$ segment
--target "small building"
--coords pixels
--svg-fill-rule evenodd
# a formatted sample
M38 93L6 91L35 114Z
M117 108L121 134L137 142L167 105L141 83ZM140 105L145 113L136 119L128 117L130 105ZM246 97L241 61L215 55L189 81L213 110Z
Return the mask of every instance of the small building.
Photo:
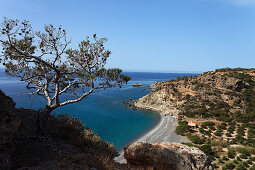
M196 128L197 126L195 122L193 121L189 121L188 123L188 127L192 128Z

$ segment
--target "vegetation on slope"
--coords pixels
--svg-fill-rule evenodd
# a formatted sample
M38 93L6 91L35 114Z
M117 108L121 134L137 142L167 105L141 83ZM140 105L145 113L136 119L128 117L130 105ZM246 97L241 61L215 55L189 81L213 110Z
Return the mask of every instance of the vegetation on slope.
M212 72L208 72L195 76L178 78L175 80L170 80L166 82L160 82L156 83L156 87L153 93L164 94L164 101L160 104L178 108L179 125L176 129L176 133L187 136L192 143L183 143L189 146L194 146L199 148L207 154L214 162L214 167L222 169L255 169L255 70L251 69L235 68L236 69L224 68ZM187 125L189 120L195 120L199 127L195 129L190 129Z

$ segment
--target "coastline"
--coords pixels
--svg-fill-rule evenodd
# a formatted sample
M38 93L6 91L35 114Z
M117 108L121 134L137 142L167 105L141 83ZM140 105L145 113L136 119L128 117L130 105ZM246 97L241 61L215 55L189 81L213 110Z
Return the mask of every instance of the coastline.
M185 142L189 142L189 141L186 137L179 135L178 136L175 132L175 128L176 128L178 124L174 117L166 113L155 111L159 116L160 117L158 122L151 128L139 137L134 140L134 141L130 143L141 142L156 143L167 142L180 143ZM120 154L119 156L115 158L115 161L122 164L125 163L126 163L126 161L124 157L124 151L123 149L118 153Z

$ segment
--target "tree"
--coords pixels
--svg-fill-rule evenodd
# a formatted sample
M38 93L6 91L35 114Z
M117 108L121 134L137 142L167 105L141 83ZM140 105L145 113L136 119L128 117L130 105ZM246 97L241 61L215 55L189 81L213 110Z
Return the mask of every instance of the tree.
M55 27L52 25L46 25L43 32L39 31L33 31L32 27L27 20L20 23L18 20L13 20L4 18L1 28L1 36L0 41L3 47L2 54L0 55L2 64L5 66L5 70L8 75L18 77L23 81L27 82L26 87L32 91L32 94L36 94L45 97L47 101L46 107L44 109L44 113L49 116L50 112L58 107L77 102L83 99L92 93L102 89L119 86L129 81L131 77L121 74L121 70L116 68L110 69L105 69L104 66L112 51L105 50L104 43L108 40L105 38L97 38L96 34L94 34L92 40L88 37L80 43L78 49L70 49L68 48L71 42L66 36L66 32L61 26ZM72 94L72 97L66 100L60 97L65 93Z

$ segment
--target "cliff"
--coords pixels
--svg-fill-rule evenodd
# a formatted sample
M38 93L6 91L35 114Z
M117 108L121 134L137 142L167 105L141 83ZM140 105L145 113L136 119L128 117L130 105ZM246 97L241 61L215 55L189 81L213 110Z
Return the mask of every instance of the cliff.
M215 71L206 72L196 76L184 77L182 79L178 78L177 80L171 80L164 82L157 82L152 85L154 91L135 102L136 107L158 111L170 114L177 116L181 114L188 117L201 117L205 118L212 117L223 120L228 118L234 120L237 116L240 121L249 121L249 116L254 115L254 109L252 109L254 105L253 96L254 98L255 76L255 70L251 69L225 69L219 69Z
M211 162L208 156L204 153L198 149L193 147L191 148L184 145L164 142L165 143L156 143L152 144L148 143L133 143L128 147L124 149L124 155L126 159L128 164L149 169L166 170L206 170L213 169Z

